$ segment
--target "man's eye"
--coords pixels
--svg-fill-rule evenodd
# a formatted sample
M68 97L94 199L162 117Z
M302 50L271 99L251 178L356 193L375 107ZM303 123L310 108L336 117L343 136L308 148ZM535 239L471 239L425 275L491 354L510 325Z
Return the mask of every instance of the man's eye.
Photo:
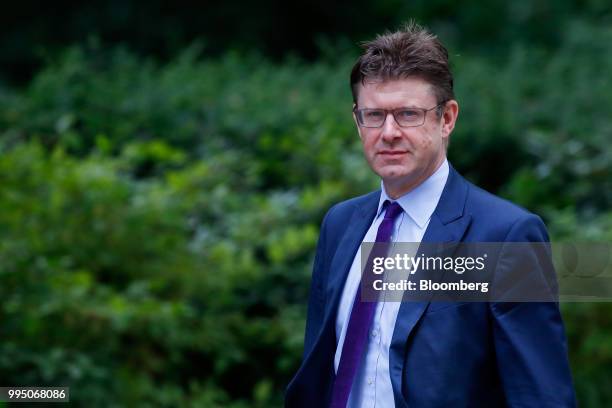
M418 117L420 113L416 110L405 109L407 110L401 110L396 113L397 114L399 118L406 120L414 119Z
M366 117L372 119L379 119L382 117L384 117L384 111L372 110L370 111L366 111L365 114Z

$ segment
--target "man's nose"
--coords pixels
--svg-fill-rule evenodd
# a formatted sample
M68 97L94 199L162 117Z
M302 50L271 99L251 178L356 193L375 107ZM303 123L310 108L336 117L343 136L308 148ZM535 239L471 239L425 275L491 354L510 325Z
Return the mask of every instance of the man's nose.
M392 112L388 112L384 122L382 126L382 132L381 136L387 141L391 141L391 140L401 136L401 129L396 121L394 116Z

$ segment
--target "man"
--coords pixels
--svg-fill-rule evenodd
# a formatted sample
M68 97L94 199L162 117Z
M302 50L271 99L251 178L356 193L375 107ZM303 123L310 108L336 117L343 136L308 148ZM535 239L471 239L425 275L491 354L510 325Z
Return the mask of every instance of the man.
M286 391L286 407L575 407L575 399L567 356L565 336L557 302L512 303L504 302L363 302L359 295L362 242L547 242L548 236L540 218L467 182L451 167L446 158L446 149L459 112L453 91L453 79L449 68L447 51L435 36L415 24L409 24L400 31L380 36L364 45L365 50L354 66L350 78L354 102L353 113L366 158L373 171L381 177L381 190L340 203L330 209L323 221L314 264L306 328L303 362Z

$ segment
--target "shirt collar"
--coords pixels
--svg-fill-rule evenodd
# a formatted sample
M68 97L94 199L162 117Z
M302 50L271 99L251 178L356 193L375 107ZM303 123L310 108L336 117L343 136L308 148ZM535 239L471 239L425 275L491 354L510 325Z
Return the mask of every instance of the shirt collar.
M449 165L446 157L445 160L433 174L414 189L395 200L391 199L385 191L384 184L381 179L381 193L378 206L377 217L381 214L383 204L386 200L398 202L402 208L420 228L424 228L434 211L438 203L447 180L449 172Z

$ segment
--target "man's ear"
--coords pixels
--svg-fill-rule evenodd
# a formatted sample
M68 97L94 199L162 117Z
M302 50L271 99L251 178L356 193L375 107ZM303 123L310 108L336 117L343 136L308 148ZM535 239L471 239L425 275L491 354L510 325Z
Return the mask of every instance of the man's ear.
M356 105L354 102L353 105L352 116L357 129L359 135L362 140L361 128L357 120L355 111Z
M452 131L453 131L459 112L459 108L458 103L454 100L449 100L444 107L444 111L442 115L442 132L445 137L449 138Z

